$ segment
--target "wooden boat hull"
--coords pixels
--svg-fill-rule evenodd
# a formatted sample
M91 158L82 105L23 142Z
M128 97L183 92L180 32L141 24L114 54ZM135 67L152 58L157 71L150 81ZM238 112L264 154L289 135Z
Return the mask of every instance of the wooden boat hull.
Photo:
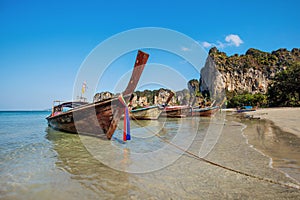
M55 129L67 132L93 135L97 136L106 135L107 139L111 139L114 132L123 113L125 104L128 102L131 96L137 85L146 63L148 59L149 55L141 51L138 51L132 74L126 89L122 94L123 98L114 98L84 105L73 108L66 112L61 112L58 114L55 113L54 108L51 115L46 118L49 126ZM54 107L59 108L60 105Z
M73 133L78 133L98 136L104 134L108 132L113 120L117 120L119 109L123 107L117 98L112 99L101 102L98 102L89 104L83 107L79 107L56 116L49 117L47 118L49 126L57 130ZM129 100L128 96L126 99Z
M169 106L171 107L166 107L164 111L161 114L162 117L175 118L180 118L187 117L189 114L191 108L188 106Z
M219 109L219 106L214 106L216 107L199 108L192 109L191 114L193 116L202 116L207 117L211 116L216 113Z
M131 110L130 115L130 116L132 119L145 120L154 120L158 119L163 110L157 106L153 106L146 108L142 108L134 110Z

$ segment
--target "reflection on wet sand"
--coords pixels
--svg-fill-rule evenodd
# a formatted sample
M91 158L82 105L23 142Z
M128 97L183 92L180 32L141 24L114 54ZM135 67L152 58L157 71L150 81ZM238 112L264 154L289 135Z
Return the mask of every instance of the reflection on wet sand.
M70 174L73 180L77 181L84 186L82 190L89 190L91 195L103 199L143 199L147 198L168 199L175 199L179 198L192 199L243 199L247 198L264 199L295 199L300 196L300 191L293 188L289 188L255 179L231 172L226 170L195 159L188 155L184 154L175 161L159 170L140 174L121 172L110 168L100 162L91 155L86 149L81 140L81 136L59 132L47 129L47 138L53 143L53 147L59 156L55 166ZM207 156L206 159L238 170L279 181L287 183L293 182L290 178L286 177L282 174L268 166L268 158L249 147L241 133L242 125L227 120L217 144ZM173 120L167 121L161 129L158 125L159 132L163 137L173 139L179 125L183 126L182 133L186 133L185 136L189 136L188 130L193 126L197 127L197 133L192 144L188 150L196 154L198 154L210 125L210 119L203 119L199 122L192 119L185 119L180 121ZM132 161L132 154L136 151L149 151L152 149L159 148L160 143L152 137L140 138L134 137L130 144L126 146L119 141L113 140L109 142L110 146L117 145L121 151L116 156L112 155L111 160L121 159L118 162L125 168L129 166ZM94 145L108 145L101 139L95 138ZM168 152L160 157L162 161L168 159ZM177 151L171 151L172 154L180 153ZM149 162L152 165L158 164Z
M110 168L104 165L95 159L91 155L82 144L79 136L75 134L68 134L50 129L47 129L47 138L54 143L54 149L58 154L58 160L56 163L57 167L71 174L73 179L78 181L88 189L95 193L99 195L105 194L106 198L110 197L113 198L123 198L128 197L129 194L128 191L133 190L135 186L128 183L128 174L117 171Z
M281 170L300 182L300 138L290 133L284 132L280 128L275 126L271 121L265 120L261 120L259 121L247 121L243 122L248 126L245 130L245 134L251 145L258 150L272 158L272 163L270 163L273 167Z

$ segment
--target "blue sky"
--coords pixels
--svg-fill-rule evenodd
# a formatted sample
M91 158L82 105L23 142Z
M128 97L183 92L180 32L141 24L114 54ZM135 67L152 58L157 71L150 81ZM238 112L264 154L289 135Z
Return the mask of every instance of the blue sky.
M248 1L129 1L29 1L0 0L0 79L1 83L0 104L0 110L37 109L49 108L53 99L60 99L67 100L72 98L74 81L81 64L88 55L99 43L112 36L126 30L143 27L161 27L178 31L207 46L209 51L210 45L216 45L223 51L230 55L235 53L244 54L247 49L252 47L267 51L271 51L280 48L290 49L295 47L300 48L299 1L260 1L256 0ZM199 78L199 74L195 73L186 78ZM185 72L185 68L181 68L181 73Z

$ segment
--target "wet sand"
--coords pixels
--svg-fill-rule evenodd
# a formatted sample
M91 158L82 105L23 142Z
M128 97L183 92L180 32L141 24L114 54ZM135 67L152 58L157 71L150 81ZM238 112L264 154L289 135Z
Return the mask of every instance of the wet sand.
M187 154L184 154L172 164L159 170L146 173L137 174L133 173L119 172L97 162L89 153L85 152L84 147L80 144L80 140L74 135L71 141L66 135L61 135L65 140L58 139L54 140L55 150L58 154L59 162L55 163L70 175L72 180L80 182L82 187L78 192L88 190L89 195L103 198L128 199L297 199L300 194L299 189L291 188L259 179L263 178L272 180L289 185L298 186L297 182L275 169L269 166L270 157L262 154L255 149L250 147L245 138L240 132L245 128L244 124L229 120L223 126L220 137L213 149L205 158L205 159L226 167L253 175L260 178L255 178L247 176L198 160ZM198 133L188 151L193 153L199 156L199 150L203 143L205 134L210 126L209 121L203 121ZM190 123L188 118L181 123ZM132 159L129 153L127 159ZM70 142L67 144L65 139ZM49 133L49 136L54 134Z
M299 183L300 181L300 108L270 108L266 109L260 109L254 112L247 112L243 114L252 117L257 120L241 120L241 122L247 126L243 133L246 138L248 143L255 149L259 152L266 156L270 157L270 166L283 172L289 177L295 180Z
M293 134L300 138L300 108L267 108L263 109L258 109L257 111L253 112L247 112L244 114L253 115L253 117L258 117L261 119L265 119L269 120L273 122L275 126L279 127L282 130Z

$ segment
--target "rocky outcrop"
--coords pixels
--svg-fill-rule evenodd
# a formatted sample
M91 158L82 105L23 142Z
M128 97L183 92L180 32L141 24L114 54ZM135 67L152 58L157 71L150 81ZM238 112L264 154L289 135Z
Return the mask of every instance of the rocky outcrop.
M204 68L202 68L200 78L200 90L205 98L209 98L213 99L217 101L217 105L221 103L225 97L225 87L226 89L225 83L223 79L223 75L221 74L212 58L208 57Z
M164 104L167 100L170 94L171 90L162 88L158 90L151 90L137 91L133 93L133 97L131 103L132 107L141 107L153 105L160 105ZM191 104L191 96L195 96L194 92L199 90L199 83L196 79L193 83L195 87L194 89L193 86L190 92L188 89L186 89L179 91L174 92L175 94L172 98L168 104L169 105L186 105ZM117 96L109 92L100 92L102 93L97 93L94 97L94 102L103 100L111 98ZM196 99L194 103L201 100L201 98L200 97L196 97Z
M227 56L224 52L220 52L216 47L210 49L209 54L205 66L201 71L200 81L201 91L208 91L213 98L218 98L223 97L226 92L242 93L246 92L254 94L259 93L266 94L268 89L268 85L276 73L285 69L295 62L300 62L300 49L295 48L290 51L286 49L279 49L270 53L251 48L247 51L245 55L240 55L236 54L232 56Z
M169 96L171 91L167 89L161 88L158 90L152 90L136 91L132 100L132 106L135 107L140 107L154 105L164 104L167 100ZM175 92L175 94L172 98L169 103L169 105L187 105L189 102L190 94L189 96L189 92L187 89L183 89L185 90Z
M113 93L109 92L100 92L102 93L97 93L94 95L93 102L101 101L104 100L112 98L114 95Z

